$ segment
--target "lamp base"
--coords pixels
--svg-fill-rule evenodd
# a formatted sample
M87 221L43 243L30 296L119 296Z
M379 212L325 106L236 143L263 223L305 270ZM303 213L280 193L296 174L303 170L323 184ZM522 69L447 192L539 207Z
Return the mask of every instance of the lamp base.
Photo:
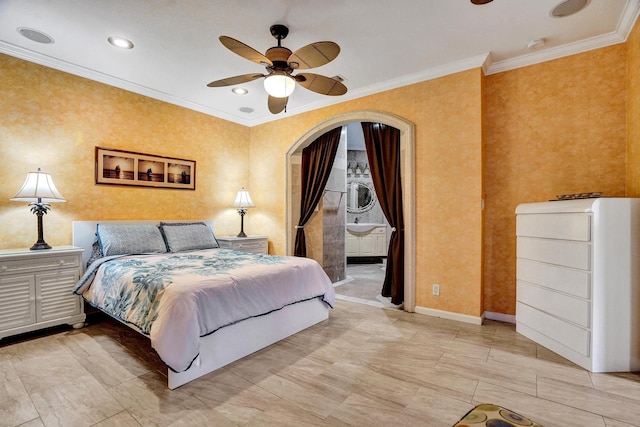
M29 249L32 250L38 250L51 249L52 247L45 242L43 241L38 241Z
M241 217L241 229L237 237L240 237L243 238L248 236L244 233L244 217L247 211L246 208L240 208L236 211L238 211L238 213Z
M38 203L31 209L37 216L38 235L38 239L36 243L29 250L38 250L51 249L51 246L47 244L44 240L43 235L43 216L49 208L48 209L48 205L41 203L41 199L38 199Z

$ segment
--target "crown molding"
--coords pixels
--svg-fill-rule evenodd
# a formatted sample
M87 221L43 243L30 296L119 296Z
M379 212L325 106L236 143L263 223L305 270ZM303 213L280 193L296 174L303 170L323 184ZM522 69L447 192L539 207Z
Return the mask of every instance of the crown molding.
M321 108L355 99L414 84L472 69L483 67L490 57L489 53L483 54L435 67L416 73L403 76L377 84L370 85L362 88L347 92L347 94L340 96L339 100L329 98L297 108L287 108L287 117L289 117ZM249 126L253 126L273 121L269 118L252 120Z
M632 0L627 3L619 21L617 26L616 31L603 35L556 47L550 48L501 61L494 62L484 70L486 75L494 74L536 64L605 47L625 42L633 29L640 13L640 0Z

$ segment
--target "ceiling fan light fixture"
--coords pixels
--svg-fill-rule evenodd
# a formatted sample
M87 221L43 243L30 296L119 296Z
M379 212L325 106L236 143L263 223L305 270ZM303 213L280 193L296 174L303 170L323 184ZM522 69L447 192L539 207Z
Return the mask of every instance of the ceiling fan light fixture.
M293 93L296 84L294 79L290 76L283 72L274 72L274 73L266 77L264 81L264 86L267 93L271 96L278 98L284 98L289 96Z

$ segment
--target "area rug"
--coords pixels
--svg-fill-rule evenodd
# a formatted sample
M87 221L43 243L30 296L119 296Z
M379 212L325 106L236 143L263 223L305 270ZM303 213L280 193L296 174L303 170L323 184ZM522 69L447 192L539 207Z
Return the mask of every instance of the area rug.
M491 404L482 404L477 406L470 411L457 423L452 427L517 427L521 426L542 427L542 426L525 417L505 408Z

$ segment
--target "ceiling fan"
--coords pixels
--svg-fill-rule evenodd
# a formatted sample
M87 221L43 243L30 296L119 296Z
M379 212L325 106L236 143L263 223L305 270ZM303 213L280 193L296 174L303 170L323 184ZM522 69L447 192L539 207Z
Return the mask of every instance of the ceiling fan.
M246 83L261 78L265 78L264 85L268 95L268 108L271 113L278 114L286 108L289 96L294 91L296 83L307 89L320 94L334 96L344 95L347 91L346 86L336 79L312 73L300 73L292 75L295 70L304 70L324 65L336 58L340 51L340 47L336 43L329 41L324 41L312 43L293 52L288 48L281 46L281 41L288 36L289 30L285 25L276 24L270 27L271 34L277 39L277 46L269 48L264 55L244 43L227 36L219 36L221 43L235 54L266 67L268 74L252 73L226 78L209 83L207 87L221 87Z

